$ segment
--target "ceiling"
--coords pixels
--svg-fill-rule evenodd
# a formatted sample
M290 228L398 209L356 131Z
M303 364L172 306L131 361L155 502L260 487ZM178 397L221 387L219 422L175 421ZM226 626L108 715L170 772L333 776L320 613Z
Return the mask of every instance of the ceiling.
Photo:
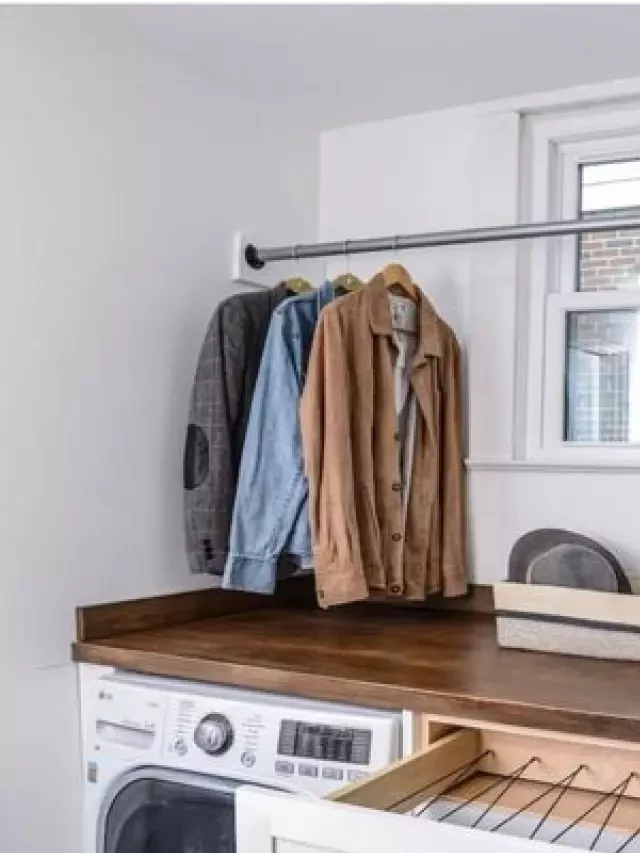
M107 14L119 17L141 42L214 79L247 98L260 100L278 115L295 120L300 126L320 129L521 94L640 75L638 41L640 6L626 5L292 5L148 6L102 8Z

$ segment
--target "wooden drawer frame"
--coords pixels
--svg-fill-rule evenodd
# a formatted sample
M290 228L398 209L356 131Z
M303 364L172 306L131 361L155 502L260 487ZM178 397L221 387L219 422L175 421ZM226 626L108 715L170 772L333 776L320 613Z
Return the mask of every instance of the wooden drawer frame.
M632 831L640 825L640 744L498 726L486 726L457 728L453 722L424 718L420 721L423 745L417 753L394 763L375 775L340 789L327 797L329 801L386 811L405 813L418 804L440 793L451 786L452 778L462 784L473 775L509 777L532 758L538 759L520 775L514 789L525 793L511 797L511 801L522 802L527 790L532 798L537 790L543 791L568 776L582 765L582 769L568 788L568 798L563 805L563 816L572 819L584 810L585 803L595 801L594 792L604 794L616 789L627 777L631 777L624 790L623 805L615 825ZM456 776L460 769L488 751L490 753L466 772Z

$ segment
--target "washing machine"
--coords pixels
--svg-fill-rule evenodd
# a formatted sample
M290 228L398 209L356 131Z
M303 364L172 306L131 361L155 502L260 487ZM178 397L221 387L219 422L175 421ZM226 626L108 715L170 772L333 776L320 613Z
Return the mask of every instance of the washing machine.
M329 704L194 682L143 676L84 664L80 668L84 811L83 853L235 853L235 794L243 783L290 791L306 797L316 797L382 768L401 755L401 715L352 706Z

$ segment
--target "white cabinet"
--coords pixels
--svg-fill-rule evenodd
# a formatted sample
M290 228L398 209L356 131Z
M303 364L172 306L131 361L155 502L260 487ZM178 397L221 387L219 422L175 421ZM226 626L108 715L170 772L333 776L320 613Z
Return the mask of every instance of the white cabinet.
M339 790L326 800L245 787L238 792L236 804L239 853L436 853L556 853L560 850L587 849L593 839L598 841L594 849L613 853L640 825L640 783L634 773L640 770L640 745L499 728L488 730L468 728L448 734L412 756L399 761L374 776ZM535 841L513 832L513 822L505 832L488 831L499 821L476 828L415 816L415 807L437 795L456 802L471 796L484 807L500 794L501 819L537 799L523 815L536 823L560 792L550 823L553 834L569 825L599 799L626 779L622 797L605 800L558 844L550 844L551 834L539 832ZM640 836L625 848L625 853L640 851ZM558 785L577 768L578 772L570 785ZM608 814L605 832L596 839L596 833ZM492 784L491 793L481 793Z
M552 845L496 835L472 829L447 825L411 817L321 801L311 801L265 790L243 788L237 795L238 853L428 853L432 851L439 853L521 853L524 849L536 853L559 853Z

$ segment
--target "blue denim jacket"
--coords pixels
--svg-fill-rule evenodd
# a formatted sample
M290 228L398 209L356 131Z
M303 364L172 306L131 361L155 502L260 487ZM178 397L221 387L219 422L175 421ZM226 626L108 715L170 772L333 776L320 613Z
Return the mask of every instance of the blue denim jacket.
M330 282L320 288L286 300L275 311L270 322L252 402L240 467L231 526L229 551L222 584L225 588L272 594L275 588L279 555L285 554L296 564L304 568L312 568L312 551L308 511L308 488L303 466L302 445L298 411L313 336L321 309L335 298L335 288Z

